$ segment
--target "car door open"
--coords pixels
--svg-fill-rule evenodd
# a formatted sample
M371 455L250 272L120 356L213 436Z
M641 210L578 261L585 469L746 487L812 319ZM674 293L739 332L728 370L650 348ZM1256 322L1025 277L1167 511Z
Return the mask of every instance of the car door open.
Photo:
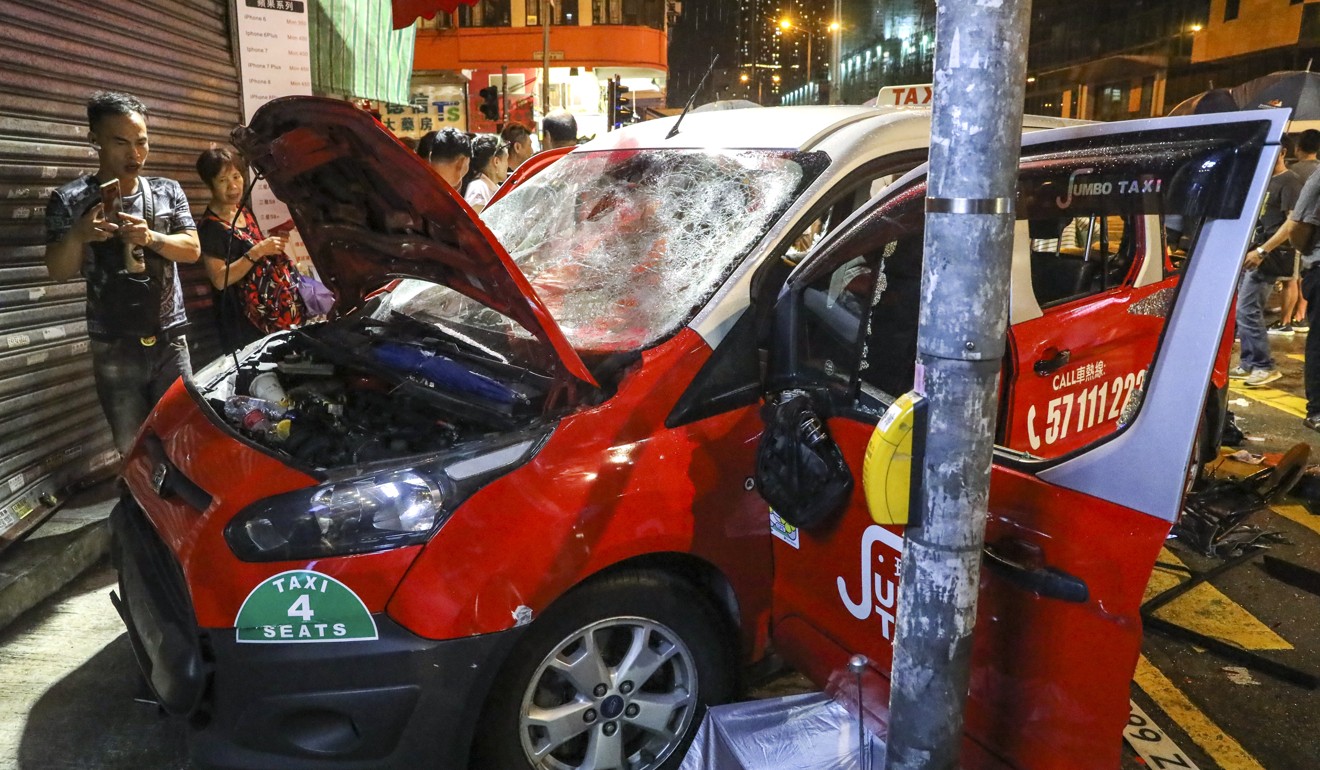
M1091 273L1059 281L1060 300L1077 311L1055 325L1087 324L1087 299L1103 307L1106 324L1127 326L1096 344L1084 333L1043 359L1048 372L1019 372L1001 403L1012 403L1023 379L1046 380L1063 375L1073 393L1073 411L1054 418L1057 451L1034 454L1029 440L995 452L966 729L964 767L1116 768L1131 678L1141 645L1139 604L1158 551L1176 515L1202 400L1185 394L1205 392L1232 294L1234 281L1283 127L1279 114L1259 113L1086 126L1036 133L1024 140L1015 217L1024 223L1086 221ZM878 419L897 397L920 386L915 370L920 292L924 185L920 168L847 221L793 272L776 305L766 401L790 390L805 393L823 426L819 439L836 445L855 480L846 502L792 539L776 539L772 631L777 650L819 684L852 679L845 669L851 654L868 656L863 698L870 718L885 723L904 529L873 523L861 486L862 457ZM1159 221L1177 215L1194 246L1181 275L1140 283L1143 259L1163 260ZM1097 365L1121 357L1137 368L1121 374L1121 406L1114 410L1111 384L1121 373ZM780 441L782 428L768 426L763 441ZM1065 423L1070 429L1075 444L1058 443ZM777 480L757 478L762 490ZM1108 344L1102 353L1084 346Z

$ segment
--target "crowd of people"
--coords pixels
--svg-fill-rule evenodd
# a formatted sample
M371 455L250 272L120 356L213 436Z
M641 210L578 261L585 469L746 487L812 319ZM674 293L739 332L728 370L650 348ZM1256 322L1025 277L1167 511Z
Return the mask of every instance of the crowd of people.
M1254 244L1246 256L1238 291L1236 318L1240 350L1239 363L1228 373L1231 379L1242 381L1245 387L1261 387L1282 378L1271 350L1270 335L1308 334L1303 379L1309 404L1305 425L1320 431L1320 338L1308 335L1314 315L1320 310L1320 271L1311 269L1320 261L1320 251L1307 243L1296 249L1293 235L1301 229L1320 224L1320 176L1314 173L1320 166L1320 131L1309 129L1289 138L1288 146L1279 154L1258 222ZM1268 327L1265 322L1266 307L1277 285L1280 289L1280 319Z
M469 134L452 127L430 132L421 137L416 144L416 152L428 161L437 174L455 190L478 213L484 208L507 176L534 154L531 129L514 121L506 126L500 134ZM578 142L576 119L566 110L555 110L546 115L543 121L543 149L573 146Z
M65 281L80 275L87 281L87 321L96 390L117 448L126 453L148 412L173 381L191 371L185 329L188 323L177 265L200 262L214 290L217 329L224 349L235 349L274 331L293 328L317 315L315 281L301 275L287 253L287 232L264 234L246 201L249 175L239 155L220 146L204 151L196 161L196 171L210 195L197 219L179 181L143 174L149 151L148 108L139 98L126 93L96 92L87 103L88 139L97 153L98 168L52 191L46 210L46 264L52 280ZM499 135L471 136L451 128L428 134L417 144L417 152L477 211L481 211L510 171L533 155L532 129L513 122ZM571 113L559 110L544 117L544 149L577 143L577 125Z

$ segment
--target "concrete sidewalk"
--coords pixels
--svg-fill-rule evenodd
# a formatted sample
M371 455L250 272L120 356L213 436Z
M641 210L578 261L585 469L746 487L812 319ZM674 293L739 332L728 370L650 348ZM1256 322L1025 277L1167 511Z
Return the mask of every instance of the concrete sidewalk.
M5 628L23 613L55 594L109 554L108 515L118 499L118 489L114 479L109 479L77 493L53 516L26 539L0 553L0 629Z

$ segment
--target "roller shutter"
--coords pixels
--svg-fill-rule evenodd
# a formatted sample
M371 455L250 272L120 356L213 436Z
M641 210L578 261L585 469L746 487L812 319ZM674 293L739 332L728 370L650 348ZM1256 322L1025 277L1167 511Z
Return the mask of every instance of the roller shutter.
M238 78L230 42L228 0L52 0L13 2L0 2L0 550L41 522L70 489L113 472L119 460L93 389L82 282L51 283L44 266L44 206L51 190L97 167L95 154L86 141L85 100L96 89L128 91L148 104L151 147L145 173L179 180L198 212L209 197L193 170L198 153L214 144L223 144L241 117ZM181 266L195 367L214 357L218 351L209 287L199 266Z

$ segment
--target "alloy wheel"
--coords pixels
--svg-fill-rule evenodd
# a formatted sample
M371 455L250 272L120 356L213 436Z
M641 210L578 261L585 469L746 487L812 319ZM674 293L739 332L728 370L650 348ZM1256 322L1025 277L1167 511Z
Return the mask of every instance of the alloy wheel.
M522 698L518 726L522 747L529 764L539 770L654 770L662 765L681 743L698 708L697 669L692 653L682 639L667 626L639 617L615 617L595 622L569 635L537 667Z

